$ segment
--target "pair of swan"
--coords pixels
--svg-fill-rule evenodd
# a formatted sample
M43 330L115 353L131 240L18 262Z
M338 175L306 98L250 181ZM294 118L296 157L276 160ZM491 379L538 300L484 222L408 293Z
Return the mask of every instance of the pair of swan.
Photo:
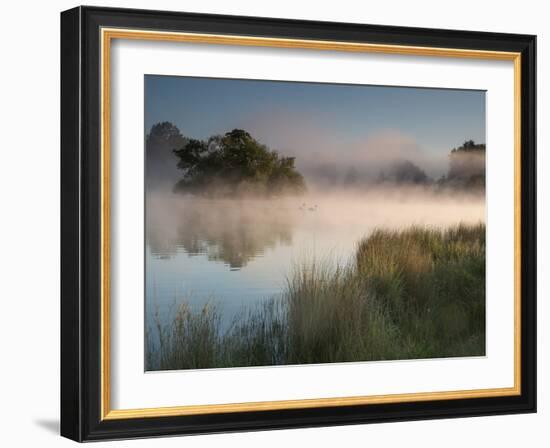
M302 205L300 205L299 209L305 211L305 210L312 211L317 211L318 209L318 205L316 204L312 205L314 206L309 206L305 203L302 203Z

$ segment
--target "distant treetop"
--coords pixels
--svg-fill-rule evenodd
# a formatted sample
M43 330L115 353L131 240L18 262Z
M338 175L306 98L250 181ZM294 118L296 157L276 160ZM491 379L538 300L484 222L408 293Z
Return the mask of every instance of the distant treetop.
M380 173L378 179L378 183L390 183L404 185L416 185L427 184L430 180L424 171L415 164L408 160L400 160L393 163L387 170Z
M485 143L477 144L472 140L466 140L460 147L452 149L451 153L462 152L484 151L485 151L486 147Z
M179 129L173 123L166 121L164 122L160 122L153 125L147 137L147 141L152 143L161 141L171 143L180 143L184 138L181 133Z
M174 153L174 149L180 148L186 144L188 140L183 136L178 128L170 122L162 122L153 125L146 137L145 153L146 157L146 162L145 166L146 170L147 184L148 188L172 186L179 178L180 173L177 167L177 159Z
M468 140L460 147L453 149L450 154L449 167L447 178L447 182L456 188L460 188L475 189L484 191L485 187L485 173L486 161L485 159L486 147L485 143L477 144L472 140Z

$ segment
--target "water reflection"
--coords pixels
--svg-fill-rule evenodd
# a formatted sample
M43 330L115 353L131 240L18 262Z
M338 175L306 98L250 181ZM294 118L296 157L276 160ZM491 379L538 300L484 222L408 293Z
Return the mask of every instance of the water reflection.
M261 257L268 250L280 245L291 246L296 212L295 207L283 201L245 200L226 200L166 198L152 196L147 198L147 240L152 256L163 259L171 259L181 250L192 257L199 255L206 256L210 261L223 262L232 270L238 270L244 267L257 257Z
M229 327L244 307L253 307L281 293L288 277L296 263L314 259L336 263L345 263L353 258L359 241L376 228L397 229L413 225L444 227L462 222L473 223L484 221L485 213L484 196L472 197L436 194L420 191L414 194L409 189L406 194L400 195L394 192L343 194L308 194L303 197L266 200L239 199L223 200L190 198L165 192L161 194L149 193L146 198L146 326L154 335L157 316L163 321L173 316L175 303L188 303L196 312L208 303L215 303L223 312L222 326Z

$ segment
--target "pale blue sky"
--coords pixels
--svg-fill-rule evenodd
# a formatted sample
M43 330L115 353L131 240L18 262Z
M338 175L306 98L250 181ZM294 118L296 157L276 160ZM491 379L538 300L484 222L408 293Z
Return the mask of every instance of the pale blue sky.
M390 133L416 145L423 154L443 160L451 149L468 139L485 143L485 91L480 91L313 83L203 78L145 75L145 127L147 133L153 124L162 121L172 121L186 137L205 139L211 135L224 133L234 128L244 128L260 141L275 149L300 157L300 152L324 151L322 142L332 142L327 147L338 146L341 157L358 147L358 142L384 134Z

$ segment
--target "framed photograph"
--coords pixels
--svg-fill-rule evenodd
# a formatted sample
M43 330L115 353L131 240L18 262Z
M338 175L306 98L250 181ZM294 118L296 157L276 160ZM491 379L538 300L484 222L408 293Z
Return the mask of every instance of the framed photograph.
M61 233L62 237L61 346L61 434L76 441L536 412L536 321L535 36L88 7L79 7L61 13Z

